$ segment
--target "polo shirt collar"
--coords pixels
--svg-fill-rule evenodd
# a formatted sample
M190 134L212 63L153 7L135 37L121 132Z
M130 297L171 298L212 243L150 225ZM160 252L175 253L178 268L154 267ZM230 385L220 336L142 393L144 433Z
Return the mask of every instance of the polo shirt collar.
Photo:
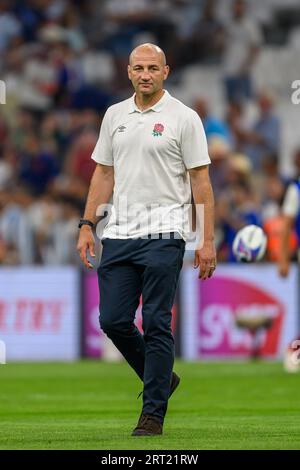
M151 110L155 112L160 112L166 103L170 98L170 95L167 90L164 90L164 94L163 95L158 102L143 112L147 112ZM129 114L136 112L142 113L140 112L142 112L137 106L135 102L135 98L136 94L134 92L134 95L130 98L129 109Z

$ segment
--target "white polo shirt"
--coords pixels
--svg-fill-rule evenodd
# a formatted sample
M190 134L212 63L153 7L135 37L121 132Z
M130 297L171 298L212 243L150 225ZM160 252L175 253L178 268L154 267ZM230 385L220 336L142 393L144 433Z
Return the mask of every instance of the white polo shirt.
M288 187L283 203L282 211L284 215L294 218L296 218L300 210L300 205L299 190L296 184L295 183L291 183Z
M91 158L98 163L114 167L115 182L113 197L113 208L103 234L104 238L136 238L158 233L179 232L184 239L188 238L190 230L189 221L187 217L187 206L191 201L191 189L188 169L209 164L210 160L208 153L206 138L202 123L197 113L173 97L165 90L161 99L152 107L143 112L138 109L135 103L135 96L109 107L103 119L98 140Z

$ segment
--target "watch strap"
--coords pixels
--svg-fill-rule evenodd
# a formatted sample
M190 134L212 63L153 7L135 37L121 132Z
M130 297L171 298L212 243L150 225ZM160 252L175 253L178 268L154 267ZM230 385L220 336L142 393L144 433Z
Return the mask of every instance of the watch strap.
M78 228L80 228L84 225L87 225L91 227L92 228L94 227L94 223L91 221L87 219L80 219L78 226Z

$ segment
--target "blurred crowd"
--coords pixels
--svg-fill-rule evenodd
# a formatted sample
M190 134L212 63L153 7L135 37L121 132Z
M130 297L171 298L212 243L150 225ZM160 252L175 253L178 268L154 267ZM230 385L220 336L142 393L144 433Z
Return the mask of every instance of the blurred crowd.
M282 123L276 113L276 95L270 90L256 90L252 78L252 69L265 41L262 25L247 11L247 2L240 0L228 1L225 18L219 14L219 2L213 0L50 0L0 0L0 77L6 84L6 104L0 105L0 264L79 264L76 248L78 220L83 213L89 183L95 164L90 157L96 142L102 117L108 106L129 96L132 92L126 73L129 52L137 45L144 42L157 42L165 51L175 80L180 83L180 73L188 64L217 65L224 94L224 116L216 116L206 96L198 96L192 105L201 117L207 137L212 164L210 172L216 197L216 239L220 261L234 261L231 246L236 231L247 223L262 225L269 236L268 258L275 261L278 251L278 235L281 225L280 209L288 182L287 178L280 174L280 140ZM300 142L294 156L294 178L300 176ZM291 235L291 251L295 250L296 239ZM249 102L254 112L249 116Z

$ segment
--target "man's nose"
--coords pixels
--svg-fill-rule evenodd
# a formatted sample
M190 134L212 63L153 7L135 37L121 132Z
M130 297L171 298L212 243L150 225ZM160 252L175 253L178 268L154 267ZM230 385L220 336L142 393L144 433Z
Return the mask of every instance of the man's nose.
M143 70L141 77L143 80L148 80L150 79L150 75L148 70Z

